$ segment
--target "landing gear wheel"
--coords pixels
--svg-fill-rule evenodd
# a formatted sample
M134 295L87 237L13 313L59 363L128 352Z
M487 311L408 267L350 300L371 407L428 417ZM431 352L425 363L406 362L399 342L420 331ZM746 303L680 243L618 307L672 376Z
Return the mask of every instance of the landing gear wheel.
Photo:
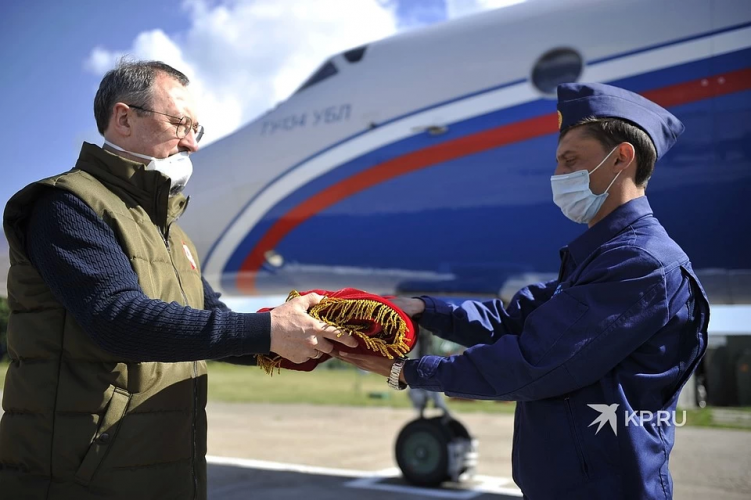
M395 450L397 463L407 481L413 484L423 486L437 486L441 483L451 478L448 473L449 459L449 443L453 437L452 429L440 417L428 419L420 418L411 422L403 428L397 439Z
M469 439L471 438L469 433L465 426L457 420L453 419L449 419L446 424L454 437Z

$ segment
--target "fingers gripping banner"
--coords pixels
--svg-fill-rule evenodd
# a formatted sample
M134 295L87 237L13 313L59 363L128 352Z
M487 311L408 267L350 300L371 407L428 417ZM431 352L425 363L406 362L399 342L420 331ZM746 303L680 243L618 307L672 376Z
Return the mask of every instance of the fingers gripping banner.
M336 291L312 290L302 292L292 291L288 296L287 301L299 296L316 293L324 297L321 302L308 310L308 314L316 319L339 329L343 335L350 335L357 338L359 346L352 348L339 344L335 347L342 351L363 354L379 355L391 359L404 356L411 351L417 341L418 325L405 313L386 298L351 288ZM271 375L274 370L288 369L300 371L311 371L319 364L328 360L331 356L324 354L319 358L296 364L274 353L257 356L258 365ZM266 312L272 308L264 308L257 312Z

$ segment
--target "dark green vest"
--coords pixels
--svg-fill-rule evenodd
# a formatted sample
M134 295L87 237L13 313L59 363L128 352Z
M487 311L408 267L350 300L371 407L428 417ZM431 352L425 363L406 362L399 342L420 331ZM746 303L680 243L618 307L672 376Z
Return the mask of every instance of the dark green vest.
M7 204L4 216L4 230L10 246L8 347L11 362L5 383L3 405L5 413L0 424L0 497L12 499L206 499L206 421L205 410L207 383L205 363L135 363L100 349L56 299L28 259L25 250L25 221L42 189L64 189L78 196L112 228L139 279L139 283L147 297L203 309L203 290L197 252L187 235L174 223L188 203L182 195L168 197L169 180L161 174L85 143L74 170L33 184L16 194Z

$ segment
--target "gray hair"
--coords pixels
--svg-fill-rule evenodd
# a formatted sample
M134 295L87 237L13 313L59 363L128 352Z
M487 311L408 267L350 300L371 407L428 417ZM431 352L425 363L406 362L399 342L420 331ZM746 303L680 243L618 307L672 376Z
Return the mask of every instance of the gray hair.
M94 114L99 132L103 135L112 116L114 105L120 101L135 106L150 107L152 96L152 85L159 72L166 74L172 77L184 86L189 85L189 80L183 73L160 61L131 61L123 58L118 62L117 67L107 72L102 79L94 100ZM139 109L136 113L142 113Z

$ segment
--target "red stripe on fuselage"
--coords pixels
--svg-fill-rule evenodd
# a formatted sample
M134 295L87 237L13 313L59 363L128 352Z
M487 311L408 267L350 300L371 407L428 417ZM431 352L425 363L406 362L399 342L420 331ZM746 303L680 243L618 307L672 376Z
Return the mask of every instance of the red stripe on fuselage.
M666 108L676 106L740 91L751 88L751 67L739 70L696 80L641 93L644 97Z
M438 164L473 154L557 132L557 112L545 115L498 127L416 151L374 166L327 188L305 200L281 217L263 236L242 263L237 280L238 291L248 293L254 290L255 274L265 262L264 252L274 249L281 240L298 226L325 209L350 196L393 178ZM751 68L695 80L641 93L647 98L664 107L672 107L751 88Z

